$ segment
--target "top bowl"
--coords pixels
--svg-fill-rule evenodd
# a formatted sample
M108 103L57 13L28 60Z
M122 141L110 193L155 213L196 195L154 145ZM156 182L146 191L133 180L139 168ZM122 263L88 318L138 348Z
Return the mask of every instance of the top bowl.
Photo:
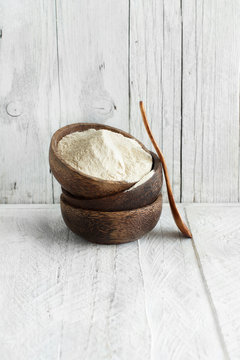
M122 181L118 181L104 180L84 174L83 172L78 171L68 164L65 161L58 151L58 142L65 136L71 133L79 131L84 131L90 129L104 129L121 134L126 137L136 140L146 152L150 153L141 142L128 133L113 127L105 125L93 123L76 123L61 128L54 133L51 140L49 152L49 161L51 170L54 176L64 189L74 196L82 197L90 199L95 199L108 196L125 190L136 184Z

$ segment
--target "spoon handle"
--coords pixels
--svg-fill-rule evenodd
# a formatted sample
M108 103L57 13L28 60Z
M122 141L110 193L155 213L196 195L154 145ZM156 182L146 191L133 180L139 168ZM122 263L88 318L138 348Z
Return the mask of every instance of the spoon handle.
M166 164L164 157L154 138L150 128L149 125L144 108L143 103L141 100L139 104L142 116L145 127L149 137L157 153L162 164L163 169L167 187L168 198L169 200L170 206L174 220L177 226L182 233L186 236L192 239L192 235L190 231L186 225L181 218L181 217L177 208L176 205L171 187L170 181Z

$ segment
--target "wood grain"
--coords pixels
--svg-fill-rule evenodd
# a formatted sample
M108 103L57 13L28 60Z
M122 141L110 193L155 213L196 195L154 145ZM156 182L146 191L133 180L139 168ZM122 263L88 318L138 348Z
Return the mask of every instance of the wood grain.
M240 172L239 167L239 71L240 49L239 39L240 29L240 3L236 1L213 0L201 2L183 1L183 94L182 159L182 202L235 202L239 200L239 194L238 181Z
M129 130L128 107L129 102L128 93L128 0L109 0L102 2L95 0L76 1L72 0L56 0L57 8L58 47L61 113L61 126L76 122L97 122L119 127L127 131ZM54 182L54 199L59 202L60 189Z
M146 317L143 281L140 269L138 246L134 243L118 246L101 246L88 243L73 234L68 232L61 218L59 208L43 206L30 207L9 205L0 209L0 261L1 282L0 303L1 316L0 325L0 338L1 358L9 360L57 360L94 359L109 360L118 357L122 359L145 360L150 357L150 335Z
M180 162L181 144L181 14L180 1L176 0L169 2L161 0L150 0L146 2L142 1L132 0L130 3L130 46L129 51L130 57L129 61L130 75L130 132L144 143L149 149L153 149L152 145L142 123L138 105L140 99L144 102L150 123L151 129L156 136L156 140L162 150L167 162L173 191L176 201L180 201L181 173ZM167 201L167 196L165 187L164 186L163 197L164 201Z
M68 360L82 359L93 360L106 360L119 359L148 360L217 359L238 359L240 346L239 333L240 316L239 301L239 206L215 205L189 205L185 207L193 236L193 243L174 231L174 226L168 205L164 205L161 220L152 232L137 242L121 245L104 246L89 243L67 231L60 214L59 205L22 205L0 205L0 266L1 280L0 303L0 346L2 358L9 360L51 360L55 359Z
M49 174L47 151L50 137L60 126L79 121L107 123L131 132L146 145L151 145L140 121L138 101L143 99L153 129L167 162L174 195L177 201L198 202L235 202L240 200L239 136L239 108L240 6L238 1L211 0L203 2L186 0L178 1L149 0L148 2L107 0L103 4L96 0L75 1L71 0L23 0L20 5L16 0L0 1L0 119L1 123L0 142L0 203L50 203L58 200L61 190ZM165 189L163 199L167 200Z
M239 259L240 253L240 245L239 241L240 237L240 206L206 206L200 205L197 207L187 207L187 215L188 219L191 224L194 242L208 293L218 322L219 331L225 350L226 358L237 359L240 357L240 310L239 293L240 271Z
M148 122L145 111L142 101L139 103L142 116L145 127L149 137L157 153L162 165L165 179L168 196L169 203L174 220L177 226L184 236L186 236L190 238L192 238L192 236L191 232L187 226L182 219L182 218L177 208L176 204L172 190L170 181L167 167L166 162L162 153L153 135Z
M180 232L176 233L173 219L169 207L165 205L162 215L158 224L154 230L144 238L139 241L140 249L140 255L146 298L146 306L152 342L151 353L151 360L166 359L166 360L175 359L220 359L226 359L219 337L216 330L215 318L214 318L207 294L205 292L197 263L192 246L191 240L184 238ZM178 205L182 213L184 213L183 207ZM190 221L190 226L192 230L192 221Z
M49 145L52 129L58 127L59 113L57 67L54 1L33 0L24 0L20 2L12 0L7 2L0 0L0 26L2 33L0 40L0 134L0 203L52 203L52 180L49 171L47 149Z

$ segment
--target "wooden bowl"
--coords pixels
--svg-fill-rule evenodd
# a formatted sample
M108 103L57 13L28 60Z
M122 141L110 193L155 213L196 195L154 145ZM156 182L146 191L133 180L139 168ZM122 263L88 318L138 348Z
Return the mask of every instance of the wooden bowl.
M161 163L157 155L151 152L153 159L153 167L154 173L151 178L146 181L146 182L131 190L122 192L102 198L94 199L89 199L79 198L75 197L62 188L63 193L62 195L64 200L69 204L77 208L92 210L113 211L130 210L145 206L155 201L159 194L161 190L162 186L162 168Z
M74 132L87 130L91 128L96 129L104 129L119 133L126 137L136 140L142 147L145 151L149 152L142 143L129 134L116 128L105 125L92 123L76 123L61 128L54 133L51 140L49 152L49 161L51 170L53 174L62 187L74 196L92 199L103 197L117 193L127 189L135 184L122 181L117 181L103 180L95 177L89 176L75 169L64 161L58 152L58 142L65 136Z
M152 204L136 209L124 211L112 212L99 211L76 208L67 203L62 194L60 200L61 210L64 221L68 228L88 241L103 244L119 244L133 241L138 239L153 229L157 223L161 214L162 206L162 195L160 194L156 200Z

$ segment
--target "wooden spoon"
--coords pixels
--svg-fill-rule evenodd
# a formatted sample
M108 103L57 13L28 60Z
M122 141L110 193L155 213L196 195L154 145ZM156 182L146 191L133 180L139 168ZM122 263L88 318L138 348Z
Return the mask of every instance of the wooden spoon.
M144 108L143 103L141 100L139 104L142 116L145 127L151 141L158 155L163 167L165 177L167 188L169 202L173 217L176 224L180 231L186 236L192 239L192 235L190 231L183 221L180 215L176 206L176 205L172 191L170 181L166 164L164 157L154 138L150 128L149 125Z

